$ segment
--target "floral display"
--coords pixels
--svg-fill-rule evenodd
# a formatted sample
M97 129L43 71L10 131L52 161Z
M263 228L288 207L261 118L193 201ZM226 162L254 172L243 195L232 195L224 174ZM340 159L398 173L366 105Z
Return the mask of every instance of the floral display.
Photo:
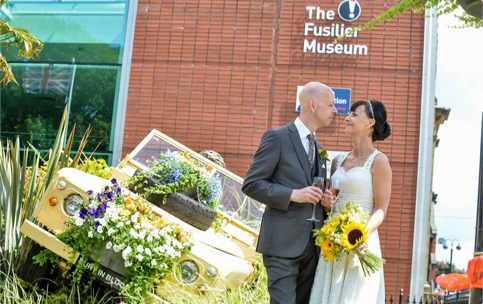
M322 149L318 149L318 152L320 159L321 162L325 160L325 161L329 161L330 159L329 160L329 155L327 151L327 150Z
M147 197L152 194L158 194L165 195L164 202L168 194L196 187L196 191L198 200L215 208L218 200L222 192L222 187L218 174L212 174L212 167L206 166L195 160L187 153L177 151L173 152L169 150L161 154L159 158L153 158L148 161L149 170L141 172L130 179L129 183L133 185L135 190L144 186L144 192L143 196ZM147 186L149 179L155 179L158 184Z
M94 249L103 246L108 250L121 254L128 275L126 288L130 293L135 292L139 294L145 293L154 283L159 284L164 277L172 270L181 254L190 250L193 243L191 235L183 230L179 225L168 222L162 217L152 212L150 205L141 198L134 199L124 193L116 180L112 179L112 186L106 186L101 193L96 194L92 191L88 191L90 198L89 204L81 207L80 212L72 219L66 223L70 229L63 233L63 237L73 248L78 250L85 256L91 256L96 253Z
M314 234L316 238L316 244L321 247L324 259L329 262L339 258L344 253L348 254L352 252L358 256L365 277L381 269L385 261L367 249L367 228L366 223L369 218L368 213L363 211L361 207L356 204L352 205L351 202L347 202L344 210L338 210L337 214L329 216L324 225L320 230L315 230Z

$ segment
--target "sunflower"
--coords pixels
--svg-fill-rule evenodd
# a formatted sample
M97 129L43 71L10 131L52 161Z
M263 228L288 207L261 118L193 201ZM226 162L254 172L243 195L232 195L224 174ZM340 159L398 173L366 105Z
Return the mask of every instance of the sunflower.
M367 239L367 230L366 232L367 227L366 226L356 222L350 222L344 227L342 236L344 245L348 251L353 249L357 247L360 243L365 243Z

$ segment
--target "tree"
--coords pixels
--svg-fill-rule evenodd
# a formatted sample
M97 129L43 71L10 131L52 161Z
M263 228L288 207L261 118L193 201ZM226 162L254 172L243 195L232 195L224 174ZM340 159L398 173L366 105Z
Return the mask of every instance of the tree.
M460 21L460 25L457 27L466 28L470 27L475 28L483 28L483 2L480 0L398 0L398 2L388 10L382 13L365 24L353 29L353 31L371 30L381 23L392 20L394 17L407 11L420 12L424 12L425 10L434 8L436 11L436 17L448 14L454 14L456 18ZM461 5L465 11L462 15L457 11Z
M0 18L0 83L5 85L12 81L18 84L15 78L11 68L5 57L1 52L4 48L8 49L13 46L18 48L17 56L29 59L36 57L38 57L38 53L43 49L43 42L31 34L27 30L12 26L7 22ZM8 4L8 0L0 0L0 9L4 4Z
M438 276L441 274L447 274L449 271L450 265L448 261L437 261L435 268L436 268L436 276ZM457 269L455 264L453 262L451 269L452 269L451 272L454 273L466 274L466 270L464 269Z

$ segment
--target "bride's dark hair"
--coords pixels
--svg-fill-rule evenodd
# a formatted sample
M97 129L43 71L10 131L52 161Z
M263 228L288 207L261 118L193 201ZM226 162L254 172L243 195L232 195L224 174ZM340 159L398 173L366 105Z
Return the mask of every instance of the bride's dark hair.
M360 106L364 106L367 116L375 119L374 130L372 136L372 142L381 141L387 138L391 135L391 130L390 126L387 122L387 114L386 109L383 103L379 101L375 100L361 101L363 100L355 102L351 107L349 111L353 112Z

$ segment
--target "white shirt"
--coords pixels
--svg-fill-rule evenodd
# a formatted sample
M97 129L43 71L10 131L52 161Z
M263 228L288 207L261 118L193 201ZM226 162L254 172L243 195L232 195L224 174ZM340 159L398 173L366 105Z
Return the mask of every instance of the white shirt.
M297 117L294 122L295 125L297 129L302 142L302 144L307 154L308 154L309 148L309 141L307 137L307 135L311 133L310 131L300 119L301 118ZM315 131L314 133L314 139L315 137ZM314 149L314 153L315 155L315 150L317 149Z

